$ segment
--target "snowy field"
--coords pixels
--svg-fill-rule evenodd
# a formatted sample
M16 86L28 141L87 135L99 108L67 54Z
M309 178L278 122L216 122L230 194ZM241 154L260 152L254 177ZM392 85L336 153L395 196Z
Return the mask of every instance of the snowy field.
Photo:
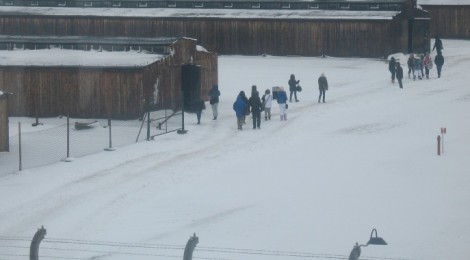
M430 79L413 81L405 76L403 89L391 83L387 63L383 60L334 58L219 56L219 85L222 92L219 118L213 122L210 107L204 111L201 125L197 125L194 113L186 115L188 133L184 135L174 133L161 136L152 141L121 147L113 152L103 152L79 158L72 162L61 162L4 176L0 180L0 259L26 259L29 253L29 243L36 230L43 225L48 230L40 248L40 259L93 259L97 260L182 259L185 243L194 232L199 240L193 259L244 260L347 259L355 243L366 244L374 227L389 245L363 247L360 259L417 260L470 260L470 85L470 41L444 40L444 55L446 60L440 80L434 67ZM232 104L240 90L250 93L251 85L256 84L261 91L279 85L286 86L291 72L300 80L303 90L299 95L300 103L290 103L287 121L280 121L277 106L273 107L272 121L262 121L261 130L251 130L251 117L242 131L237 130ZM324 104L316 102L318 93L317 78L323 71L328 78L330 87ZM437 156L436 139L441 127L447 127L444 154ZM395 55L403 65L405 56Z

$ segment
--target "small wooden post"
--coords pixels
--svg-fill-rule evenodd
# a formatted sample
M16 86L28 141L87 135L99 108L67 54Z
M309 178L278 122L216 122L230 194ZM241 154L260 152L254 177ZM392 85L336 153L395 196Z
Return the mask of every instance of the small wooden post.
M441 152L441 147L440 149L441 141L441 137L439 134L437 137L437 155L440 156Z

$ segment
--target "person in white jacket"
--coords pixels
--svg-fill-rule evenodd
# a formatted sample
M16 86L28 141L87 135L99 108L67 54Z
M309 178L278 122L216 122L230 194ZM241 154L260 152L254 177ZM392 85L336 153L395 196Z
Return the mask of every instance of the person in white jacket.
M262 98L262 104L264 109L265 121L270 120L271 118L272 97L272 96L269 89L266 89L265 93Z

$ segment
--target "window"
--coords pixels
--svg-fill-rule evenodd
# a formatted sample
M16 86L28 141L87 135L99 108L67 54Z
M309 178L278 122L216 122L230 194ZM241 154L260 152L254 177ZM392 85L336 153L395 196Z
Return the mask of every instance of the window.
M167 5L167 7L176 7L176 2L168 2Z
M120 7L121 6L121 2L112 2L112 7Z
M38 1L30 1L30 5L33 6L38 6Z
M10 6L14 5L13 4L13 1L7 1L6 0L5 5Z
M58 3L58 6L65 7L66 6L66 2L64 1L61 2L60 0Z
M350 9L350 5L348 4L340 4L340 9Z
M139 2L138 5L138 7L147 7L147 2Z
M233 3L224 3L224 8L233 8Z
M259 9L260 7L260 3L252 3L251 6L251 8Z
M313 3L308 5L309 9L319 9L319 4L315 4Z
M281 3L281 8L284 9L290 9L290 3Z
M370 4L369 7L369 9L375 9L373 10L379 9L379 4Z
M84 6L87 7L92 7L92 2L90 1L86 1L88 2L84 2Z
M195 8L203 8L204 6L202 2L196 2L194 5Z

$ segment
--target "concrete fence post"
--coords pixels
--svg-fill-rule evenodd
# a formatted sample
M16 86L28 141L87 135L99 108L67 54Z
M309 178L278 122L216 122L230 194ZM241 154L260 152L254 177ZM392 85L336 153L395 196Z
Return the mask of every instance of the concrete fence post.
M30 260L39 260L39 253L38 255L39 249L39 245L43 238L44 238L46 234L46 230L42 225L41 227L35 234L32 240L30 248Z
M187 243L184 251L184 255L183 260L192 260L192 255L194 250L196 246L199 241L198 242L198 238L195 234L191 237L189 239Z

